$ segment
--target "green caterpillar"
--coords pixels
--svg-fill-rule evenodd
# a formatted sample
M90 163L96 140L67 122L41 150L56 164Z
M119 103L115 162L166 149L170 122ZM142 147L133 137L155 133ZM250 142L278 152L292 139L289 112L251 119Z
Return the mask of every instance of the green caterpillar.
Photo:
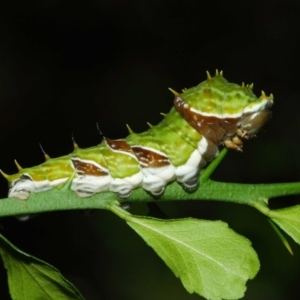
M113 140L106 138L97 146L85 149L81 149L75 144L74 150L71 154L57 158L51 158L46 155L46 161L41 165L24 169L16 162L19 172L13 175L8 175L0 170L2 174L9 182L9 191L8 196L23 200L28 199L31 193L41 192L64 184L69 178L73 178L71 188L80 197L88 197L96 193L107 191L115 192L119 197L124 198L128 197L133 189L141 187L155 196L161 195L167 183L177 180L188 192L197 189L199 174L202 168L218 154L221 145L241 151L243 144L242 139L248 139L254 136L271 116L270 108L273 103L273 94L267 97L263 91L258 99L252 91L253 85L241 86L229 82L223 77L223 73L216 71L216 75L212 78L207 71L207 80L192 88L184 89L181 94L171 90L175 96L174 106L159 124L140 134L135 133L128 127L130 135L123 139Z

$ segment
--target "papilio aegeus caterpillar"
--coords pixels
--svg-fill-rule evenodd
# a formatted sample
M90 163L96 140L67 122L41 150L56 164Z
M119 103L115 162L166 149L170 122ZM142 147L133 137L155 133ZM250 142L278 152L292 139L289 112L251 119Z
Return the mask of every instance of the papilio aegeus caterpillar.
M96 193L107 191L115 192L119 197L124 198L128 197L133 189L141 187L156 197L162 194L166 185L175 180L182 184L185 189L192 191L197 188L200 170L219 153L219 147L223 145L241 152L243 144L242 139L248 139L254 136L271 116L270 108L273 103L273 94L267 97L263 91L258 99L252 91L253 85L239 85L230 83L223 77L223 73L217 71L213 78L207 71L207 80L194 87L183 90L182 94L171 90L175 96L174 106L159 124L142 133L136 134L129 128L129 135L123 139L113 140L106 138L97 146L85 149L81 149L76 146L71 154L57 158L46 157L46 161L38 166L23 169L17 164L19 172L13 175L7 175L1 171L2 175L9 181L9 197L25 200L33 193L48 190L65 183L69 178L73 178L71 188L80 197L88 197Z

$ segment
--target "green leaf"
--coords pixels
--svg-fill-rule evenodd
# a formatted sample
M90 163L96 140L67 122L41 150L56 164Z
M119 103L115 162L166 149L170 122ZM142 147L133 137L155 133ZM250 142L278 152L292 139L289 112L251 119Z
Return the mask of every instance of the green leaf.
M57 300L84 299L80 293L69 281L64 278L56 268L28 254L23 252L13 245L7 239L0 235L0 251L6 270L7 268L9 289L12 299L23 300L33 299L32 300L38 299L49 300L47 299Z
M213 221L199 220L190 218L177 220L169 220L165 221L149 218L130 216L126 216L127 223L151 246L170 268L181 280L188 292L193 293L194 292L208 299L237 299L242 298L246 289L245 283L248 279L252 279L258 272L260 264L256 253L252 247L249 240L230 229L226 223L219 221Z
M300 205L296 205L298 206L294 206L286 208L275 210L271 210L268 215L272 220L274 222L283 230L289 235L299 244L300 244Z

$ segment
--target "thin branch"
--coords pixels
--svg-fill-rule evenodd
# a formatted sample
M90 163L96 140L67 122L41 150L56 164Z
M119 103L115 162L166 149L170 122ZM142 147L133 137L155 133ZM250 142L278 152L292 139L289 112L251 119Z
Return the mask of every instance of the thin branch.
M267 201L270 198L291 195L300 194L300 183L255 184L242 184L219 182L207 179L194 193L186 193L183 189L177 182L168 185L163 195L159 200L155 199L141 188L134 190L131 196L125 200L120 200L113 192L105 192L96 194L89 198L79 198L73 191L60 189L55 189L39 193L32 194L27 201L23 201L15 199L2 199L0 202L0 216L5 216L43 212L61 210L88 209L108 209L114 201L139 202L161 201L194 200L209 200L230 202L240 204L249 205L258 209L263 213L267 213Z

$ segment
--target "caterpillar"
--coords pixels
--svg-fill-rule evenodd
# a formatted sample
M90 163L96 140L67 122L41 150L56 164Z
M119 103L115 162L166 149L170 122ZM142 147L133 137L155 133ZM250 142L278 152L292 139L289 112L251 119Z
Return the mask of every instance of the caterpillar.
M96 193L107 191L115 192L120 198L127 198L133 189L140 187L157 197L163 193L166 185L171 182L176 180L188 191L194 191L198 186L199 174L206 164L218 155L220 146L242 151L243 141L254 137L257 133L271 117L270 108L273 104L273 95L267 96L263 91L258 99L252 91L254 85L238 85L227 81L223 76L223 72L217 72L213 78L207 71L207 80L194 87L184 90L180 93L170 89L174 95L174 105L168 114L163 114L163 120L156 126L151 125L148 131L141 133L134 133L128 125L129 134L126 138L114 140L105 137L99 145L81 150L74 142L74 150L71 154L56 158L51 158L45 155L46 161L40 165L24 169L16 162L18 173L9 176L0 170L2 175L8 180L9 186L8 196L22 200L28 199L31 193L40 192L54 188L63 184L72 178L71 189L76 192L79 197L89 197Z

